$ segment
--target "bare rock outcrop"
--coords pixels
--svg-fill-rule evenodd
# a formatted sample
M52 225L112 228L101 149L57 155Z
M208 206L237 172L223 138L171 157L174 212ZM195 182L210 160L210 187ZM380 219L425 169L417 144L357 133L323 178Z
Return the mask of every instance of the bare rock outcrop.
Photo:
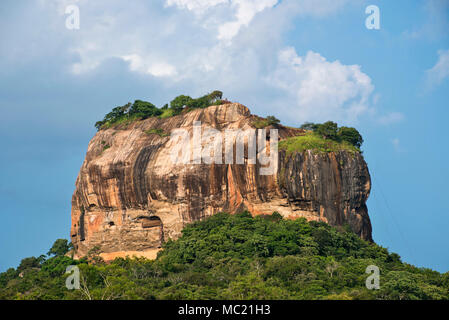
M270 175L259 175L260 164L249 164L246 153L244 164L175 164L170 156L175 146L169 135L173 130L181 128L192 134L195 121L200 121L203 129L211 127L224 132L230 129L254 129L254 121L258 119L243 105L236 103L192 110L167 119L151 118L133 123L125 127L117 127L98 131L89 144L86 157L76 181L76 188L72 198L71 239L79 256L98 245L103 253L144 251L157 248L169 238L176 239L185 225L223 211L234 213L244 210L250 211L253 215L279 213L286 218L293 219L303 216L309 220L323 221L335 226L349 225L362 238L371 240L371 226L365 203L370 193L370 175L362 154L345 152L316 153L311 151L289 154L279 150L277 171ZM300 134L302 130L278 126L279 139L283 139Z

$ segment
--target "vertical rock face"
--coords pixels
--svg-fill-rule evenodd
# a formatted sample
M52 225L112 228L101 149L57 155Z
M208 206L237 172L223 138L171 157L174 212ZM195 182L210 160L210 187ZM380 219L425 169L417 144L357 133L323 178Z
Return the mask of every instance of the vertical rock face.
M316 153L309 151L287 155L284 151L280 151L277 171L270 175L259 175L260 163L250 164L246 156L243 164L177 164L172 161L171 155L176 145L168 134L177 128L185 129L190 135L190 146L194 145L193 131L195 121L200 121L203 131L207 128L214 128L222 132L238 129L252 129L256 116L251 115L246 107L237 103L193 110L167 119L151 118L133 123L124 129L119 127L99 131L89 143L87 153L76 182L76 188L72 198L72 213L71 238L78 255L84 255L90 249L98 245L104 253L148 250L158 248L167 238L177 238L186 224L209 216L221 211L235 213L246 209L254 215L278 212L284 217L292 219L304 217L310 220L323 221L335 226L348 225L363 238L371 241L371 226L365 203L370 193L370 178L367 166L361 155L342 151L335 153ZM301 134L301 130L279 126L279 139Z
M301 153L297 153L287 158L284 152L279 153L282 166L279 173L280 186L292 209L302 211L305 216L312 213L311 219L315 220L314 215L318 213L318 220L324 221L334 226L349 225L362 239L371 240L371 225L366 204L371 185L369 171L361 153L352 154L345 151L325 153L315 153L309 151Z

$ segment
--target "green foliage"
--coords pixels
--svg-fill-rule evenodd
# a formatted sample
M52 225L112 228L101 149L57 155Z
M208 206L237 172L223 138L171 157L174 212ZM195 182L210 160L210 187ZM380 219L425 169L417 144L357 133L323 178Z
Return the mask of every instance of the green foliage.
M185 107L192 102L193 99L189 96L181 95L173 99L170 103L170 107L173 109L174 113L179 114L182 110Z
M162 119L163 119L171 117L175 115L175 114L174 110L170 108L165 108L167 109L163 109L163 113L158 117Z
M315 131L317 134L323 136L325 139L338 140L337 135L338 131L338 127L337 123L330 121L328 121L324 123L319 125L318 126Z
M153 105L152 103L140 100L136 100L133 104L129 103L125 105L114 108L111 112L106 115L102 121L96 122L95 126L97 130L109 128L114 125L125 124L130 123L136 120L146 119L147 118L161 115L162 111Z
M159 128L157 129L150 129L145 131L145 133L150 135L151 134L156 134L160 136L160 137L164 137L169 136L169 134L164 132L164 130Z
M276 126L276 125L280 124L280 120L273 116L267 116L266 121L267 119L268 125L272 125Z
M136 100L129 110L129 115L137 117L141 119L145 119L149 117L156 116L158 116L162 114L162 110L159 109L151 103L146 101Z
M414 267L401 262L399 256L373 243L366 242L345 228L336 229L322 222L308 222L303 218L295 220L284 220L280 214L253 217L247 212L234 215L220 213L185 227L181 237L175 241L169 240L154 261L138 258L128 259L118 258L107 265L98 257L99 249L94 247L85 258L76 261L64 255L56 255L46 260L32 257L24 259L17 270L11 268L0 274L0 299L328 299L339 300L362 299L449 299L449 273L443 274L427 269ZM65 283L67 265L79 265L81 280L81 290L66 290ZM368 290L364 284L368 275L364 272L369 265L376 265L381 269L380 290ZM56 241L58 249L61 241Z
M178 114L185 108L191 109L204 108L208 107L215 104L221 104L222 92L217 90L211 93L195 99L191 98L190 96L180 95L170 102L170 107L174 110L174 114Z
M262 118L256 119L258 120L253 121L252 125L257 129L262 129L266 127L271 125L276 126L279 124L280 124L280 120L273 116L266 116L268 117L264 119Z
M126 104L126 105L113 108L112 111L105 115L104 119L95 123L95 128L96 126L97 130L103 129L109 127L113 124L116 123L129 115L128 112L131 107L131 103Z
M448 299L447 294L447 289L434 284L430 284L426 278L421 274L417 274L406 271L391 271L386 274L384 285L381 288L379 293L382 299L401 300L435 300Z
M69 240L65 239L57 239L54 243L50 250L48 251L47 255L63 256L72 248L72 244L67 241Z
M252 122L252 126L257 129L262 129L268 126L269 125L267 120L265 119L258 119Z
M363 143L363 139L359 132L354 128L350 127L340 127L337 134L340 140L349 142L349 143L358 148L360 148Z
M351 127L346 127L344 126L339 128L337 123L330 121L328 121L322 124L317 124L309 122L304 123L300 128L301 129L308 130L313 132L325 139L332 140L338 142L346 142L355 147L359 149L363 143L363 139L359 132L355 128Z
M353 153L361 151L358 148L349 143L345 141L338 141L326 139L319 135L313 132L306 132L304 135L292 137L279 141L279 150L286 150L287 154L290 154L294 152L302 152L308 150L312 150L318 152L327 152L348 151Z
M40 268L41 259L40 261L40 259L33 256L34 257L29 257L22 259L20 264L17 269L17 270L19 273L30 269L36 268Z
M150 102L139 100L135 100L134 104L128 103L123 106L114 107L104 118L104 119L95 123L96 130L107 129L113 126L126 125L138 120L142 120L151 117L157 117L164 119L181 113L185 107L190 109L201 108L205 108L212 105L217 105L221 104L222 92L217 90L216 90L211 93L195 99L185 95L181 95L177 97L170 102L170 108L168 104L166 104L162 107L158 108Z
M309 122L306 122L302 125L301 125L300 129L307 130L315 131L318 128L319 124L317 124Z
M9 268L8 270L2 273L0 273L0 288L2 288L6 287L10 280L11 280L15 279L18 275L18 271L13 268Z
M220 91L216 90L214 91L208 95L209 100L212 102L214 102L218 101L222 99L223 93Z

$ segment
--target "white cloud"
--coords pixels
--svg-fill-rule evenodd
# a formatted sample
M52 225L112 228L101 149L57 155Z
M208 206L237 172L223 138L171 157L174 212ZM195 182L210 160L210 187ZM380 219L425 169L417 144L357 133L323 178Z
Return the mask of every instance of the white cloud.
M447 50L440 50L438 51L438 55L439 57L437 62L431 69L427 70L427 75L428 85L431 87L441 84L445 79L449 77L449 49Z
M131 71L143 71L144 65L142 58L137 54L130 54L121 57L123 60L129 63L129 67Z
M129 63L129 67L131 71L135 71L143 73L147 73L157 77L165 77L178 75L177 74L176 68L172 65L162 61L152 63L151 59L147 59L151 62L147 63L140 55L136 54L131 54L120 57L125 61Z
M56 0L41 0L45 3L51 3L49 19L51 25L56 26L50 39L56 34L63 38L71 55L67 62L74 74L88 73L103 66L121 68L117 58L125 62L130 72L139 74L142 81L156 77L160 87L175 94L184 93L195 96L217 88L224 91L228 98L248 105L258 115L274 114L283 121L292 125L298 125L305 121L318 121L333 120L348 124L356 122L361 116L370 112L373 88L370 78L356 65L345 65L338 61L329 61L319 53L312 52L299 56L293 48L285 48L284 32L292 26L292 21L305 16L322 18L335 13L346 4L347 0L195 0L166 0L160 3L146 1L114 2L107 0L98 0L91 2L80 0L81 28L75 32L68 32L64 27L64 17L54 15Z
M223 82L234 77L229 73L235 73L249 66L254 74L246 74L244 78L261 79L260 64L273 60L286 25L298 15L311 15L322 16L336 11L344 5L345 0L313 0L230 0L165 0L165 7L171 6L182 10L166 10L163 6L149 4L145 1L134 1L130 3L111 3L105 0L90 2L86 0L79 0L81 17L81 30L69 33L63 28L58 29L66 38L70 39L71 51L80 58L69 67L74 74L82 74L92 71L108 59L118 57L129 63L129 69L134 72L170 78L175 82L184 79L193 78L194 82L206 83L218 73L222 75ZM62 12L63 5L69 1L40 0L42 4ZM189 12L197 15L198 19L188 19ZM262 11L265 11L263 17L257 21ZM235 87L241 87L237 82Z
M150 66L147 71L149 73L153 75L153 76L162 77L173 76L177 74L175 67L167 63L163 62L158 62L160 63L155 63Z
M272 8L281 2L280 0L166 0L165 6L175 6L180 9L186 9L193 12L197 15L202 16L206 13L210 15L213 8L221 5L225 5L233 10L233 14L227 13L224 18L222 10L215 16L212 12L213 17L211 20L219 23L217 38L228 43L238 34L242 27L248 26L257 14L267 9ZM348 2L347 0L284 0L281 4L291 12L283 12L289 15L294 14L318 17L323 17L336 12ZM282 21L272 21L276 24L282 24Z
M166 6L176 6L182 9L186 9L191 11L195 11L197 13L202 13L211 7L217 6L217 5L221 4L225 4L230 2L230 0L166 0Z
M390 113L379 117L379 118L378 122L383 125L388 125L400 122L404 119L404 115L402 113L398 112L392 112Z
M398 138L393 138L391 141L392 144L396 152L400 152L404 150L403 149L401 145L400 139Z
M218 39L229 40L236 36L242 26L248 26L253 19L256 14L262 11L267 8L270 8L277 4L278 0L233 0L232 5L237 7L236 17L235 21L225 23L219 27L219 32Z
M294 99L294 103L283 107L284 110L301 118L308 121L325 121L330 119L349 123L356 122L361 115L369 111L370 96L374 89L370 77L361 71L359 65L344 65L338 61L329 62L318 53L310 51L303 57L298 56L294 48L286 48L279 52L277 68L271 76L266 79L270 83L284 90L285 94Z
M225 4L233 10L235 14L230 14L226 16L227 21L221 23L218 27L218 33L217 38L228 42L238 34L242 26L248 26L255 16L258 13L267 8L271 8L277 4L279 0L166 0L166 6L175 6L181 9L186 9L192 11L198 15L202 15L208 10L218 5ZM222 19L214 21L220 21Z

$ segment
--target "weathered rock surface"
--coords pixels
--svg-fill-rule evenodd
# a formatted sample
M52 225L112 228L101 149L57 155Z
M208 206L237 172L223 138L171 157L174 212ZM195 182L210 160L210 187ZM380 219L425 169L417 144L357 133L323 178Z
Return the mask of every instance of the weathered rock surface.
M233 213L246 209L254 215L278 212L284 217L293 219L300 217L327 222L335 226L348 225L362 238L371 240L371 226L365 203L370 193L370 178L368 169L362 155L343 152L322 154L309 151L287 155L283 150L279 152L278 171L272 175L259 175L260 164L237 164L174 164L169 155L174 147L169 135L148 133L151 128L168 134L178 128L183 128L192 133L194 121L201 121L202 128L211 127L223 131L227 129L251 129L256 118L244 105L233 103L201 109L196 109L168 119L151 118L137 122L123 128L118 127L99 131L89 143L87 153L76 182L76 189L72 198L72 212L71 239L79 256L97 245L103 253L145 251L158 248L164 240L180 237L182 228L190 222L202 219L221 211ZM301 130L279 126L279 139L301 134Z

